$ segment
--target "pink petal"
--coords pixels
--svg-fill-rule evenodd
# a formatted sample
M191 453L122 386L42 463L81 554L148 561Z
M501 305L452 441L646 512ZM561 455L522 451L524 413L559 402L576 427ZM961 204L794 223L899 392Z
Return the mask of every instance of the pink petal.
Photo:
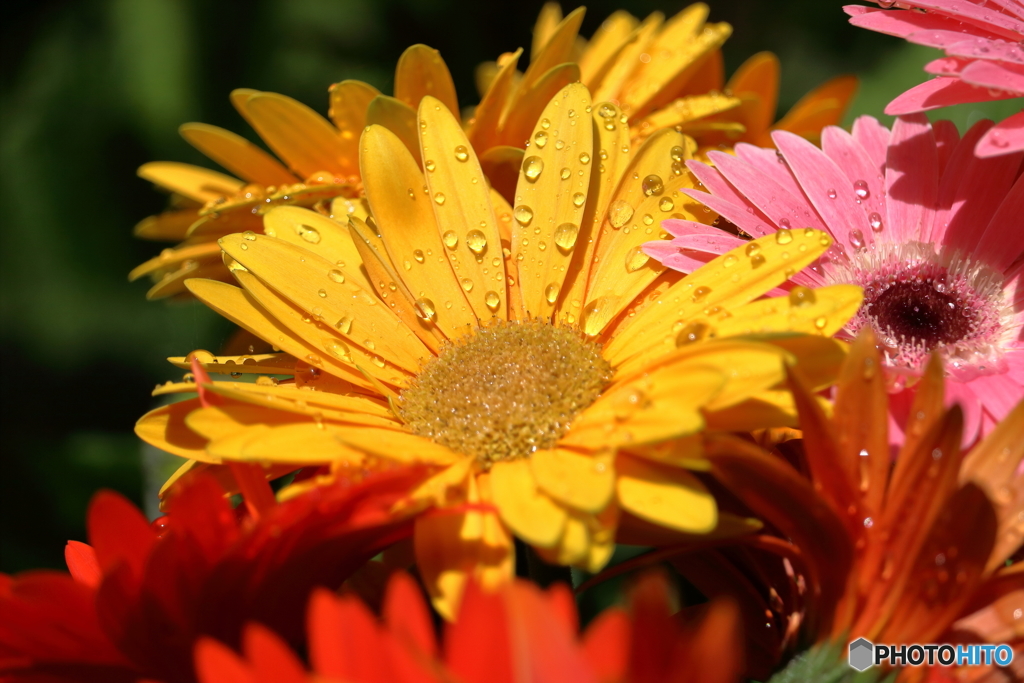
M1017 41L1024 36L1024 23L1018 20L1000 13L972 3L961 0L912 0L916 7L935 10L976 27Z
M965 447L973 443L978 435L981 419L982 407L978 397L970 384L947 380L946 387L945 403L948 408L954 404L959 404L963 411L964 419L964 427L961 444Z
M710 152L709 156L716 164L723 176L731 183L766 216L772 221L773 227L788 224L795 228L811 227L825 230L825 225L814 211L803 195L792 195L781 186L773 177L763 174L742 160L722 152ZM781 173L790 171L780 168Z
M920 84L900 95L888 104L884 113L897 116L925 111L961 103L994 101L1013 98L1012 94L1001 92L995 96L987 88L980 88L951 77L939 77Z
M770 220L764 217L753 209L744 209L722 199L716 195L705 193L690 189L686 189L682 191L695 200L701 202L748 234L760 237L775 231L775 227Z
M657 260L667 267L683 273L690 273L698 269L717 256L716 255L699 252L683 252L677 247L673 246L672 242L660 241L656 241L643 244L641 249L650 257Z
M996 212L1012 187L1016 172L1024 158L1024 152L988 158L979 158L973 155L973 143L970 147L972 154L959 186L955 192L953 204L949 212L949 224L945 231L944 243L968 253L973 253ZM1017 214L1016 219L1018 226L1023 225L1022 214ZM1012 224L1000 228L999 232L1013 230ZM976 253L978 257L986 260L991 254ZM995 253L1004 249L993 243Z
M976 249L977 256L997 271L1004 271L1018 258L1024 253L1024 174L1016 179L1016 181L993 216L978 242Z
M745 143L738 143L734 148L737 157L745 161L766 175L774 179L794 196L799 197L803 194L798 182L789 171L782 158L775 149L758 147Z
M966 174L974 157L973 150L978 140L992 124L989 120L980 121L969 129L963 138L952 151L939 185L936 214L929 237L936 244L945 243L947 230L953 217L965 199L965 195L961 188Z
M1000 91L1007 91L1020 95L1024 94L1024 65L1014 65L995 62L977 60L964 69L960 76L962 80L977 86L990 88Z
M861 207L868 218L873 231L879 231L871 222L875 218L883 231L885 214L884 193L885 186L884 176L870 159L867 153L857 142L852 135L837 126L829 126L822 130L822 148L825 153L840 168L844 171L850 183L854 185L856 193L858 180L866 183L865 189L869 194L865 197L861 197ZM874 237L866 234L868 241L874 241Z
M991 157L1018 151L1024 149L1024 110L1002 121L987 133L978 143L974 152L980 157Z
M942 48L947 44L963 41L965 37L964 28L960 22L940 15L906 10L885 11L879 10L869 11L849 19L852 25L909 40L911 36L920 36L919 41L931 38L931 42L921 43L934 47ZM979 29L970 33L987 38L996 38L997 34Z
M715 199L711 200L703 193L699 195L689 190L688 195L699 201L714 201L717 208L711 204L705 204L749 234L755 234L750 230L759 231L758 236L766 233L763 224L771 222L769 218L760 212L748 198L730 184L717 168L703 163L692 160L686 163L688 167Z
M961 57L973 60L989 60L1019 64L1024 64L1024 51L1019 44L998 40L989 40L982 38L974 38L969 40L964 40L945 46L945 53L952 57Z
M895 122L888 151L886 171L887 225L890 240L897 242L918 240L929 234L937 198L938 184L938 160L935 139L930 125L923 115L900 118Z
M960 138L956 125L947 120L941 120L933 123L933 132L935 136L939 163L939 167L938 171L940 176L944 173L953 150L959 142Z
M666 243L672 245L678 249L684 249L703 252L718 256L747 243L747 241L724 232L720 231L717 235L705 234L694 234L678 237Z
M878 122L875 118L868 116L862 116L855 119L852 130L854 139L862 146L878 169L880 174L884 174L885 165L889 141L891 137L890 130Z
M963 69L972 62L972 60L956 57L942 57L926 64L923 70L929 74L939 76L958 76Z
M719 234L723 232L721 229L715 227L692 221L679 219L666 219L661 222L661 227L672 235L676 237L693 234Z
M1024 396L1024 387L1005 374L994 374L976 378L969 384L979 398L986 412L990 413L996 421L1002 420Z

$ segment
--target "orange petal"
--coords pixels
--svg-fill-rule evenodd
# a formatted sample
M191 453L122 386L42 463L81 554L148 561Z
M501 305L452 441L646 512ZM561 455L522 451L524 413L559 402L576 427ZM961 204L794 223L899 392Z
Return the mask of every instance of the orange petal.
M449 69L437 50L418 43L406 49L399 59L396 68L394 93L396 98L402 101L414 110L418 108L422 99L426 97L437 98L459 121L459 110L455 87Z
M295 183L299 180L274 158L252 143L233 132L211 125L200 123L186 123L179 127L179 133L192 145L204 154L240 178L266 186L275 186Z
M244 182L223 174L193 165L176 162L149 162L140 166L137 173L140 177L171 191L178 193L203 204L233 195L244 186Z

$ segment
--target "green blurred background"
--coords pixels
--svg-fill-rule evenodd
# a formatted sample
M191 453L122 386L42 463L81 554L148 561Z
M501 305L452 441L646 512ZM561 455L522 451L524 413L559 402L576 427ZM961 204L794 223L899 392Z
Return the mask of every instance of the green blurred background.
M149 394L155 384L181 375L163 359L199 348L218 349L231 329L198 303L145 302L146 283L127 284L126 275L133 266L158 253L163 245L133 240L130 229L139 220L162 209L166 199L134 174L148 160L176 160L211 165L176 135L178 124L199 119L254 137L228 103L227 94L236 86L282 92L326 113L328 84L347 78L363 79L390 93L395 62L406 46L420 41L439 49L452 71L463 106L475 104L474 65L526 45L542 1L376 0L76 0L22 3L6 13L0 45L0 170L0 236L0 392L0 445L0 572L62 566L65 540L85 539L84 514L90 495L101 486L116 489L144 503L143 448L131 431L135 420L156 403ZM850 115L879 114L891 98L925 78L920 67L938 53L848 26L840 4L818 0L718 0L711 3L711 21L729 21L736 29L724 49L729 74L754 51L773 50L783 64L780 114L811 88L836 74L857 73L863 87ZM621 7L641 17L656 10L675 14L686 1L590 2L582 34L589 36L609 13ZM982 117L1001 118L1013 113L1013 102L964 107L941 112L962 127Z

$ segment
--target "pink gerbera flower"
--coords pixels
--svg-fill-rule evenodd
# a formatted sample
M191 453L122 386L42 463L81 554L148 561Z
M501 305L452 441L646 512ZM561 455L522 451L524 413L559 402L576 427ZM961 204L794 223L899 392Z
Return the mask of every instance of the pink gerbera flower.
M772 134L779 151L739 144L734 153L709 152L715 167L693 161L688 165L708 192L686 191L746 234L757 237L792 227L812 227L830 232L837 242L818 263L792 277L793 285L858 284L866 290L864 304L843 333L852 336L865 326L874 329L890 371L893 396L893 438L900 438L901 410L909 410L912 388L929 354L940 353L945 362L949 400L959 402L966 413L965 444L1003 418L1024 394L1024 256L1024 180L1020 174L1024 152L983 159L974 154L975 143L991 128L991 121L979 122L961 140L954 125L946 120L931 126L922 114L898 119L891 132L870 116L857 119L851 134L834 125L824 129L821 148L785 131ZM645 252L673 269L689 272L707 260L742 243L741 238L717 228L688 221L668 220L662 224L676 239L646 243Z
M853 25L904 38L910 42L943 49L947 56L930 62L924 69L937 77L908 90L890 103L884 112L891 115L904 115L961 103L998 100L1024 96L1024 0L873 0L883 8L899 7L891 12L852 4L845 7ZM976 153L983 158L1024 150L1024 110L1000 123L978 141Z

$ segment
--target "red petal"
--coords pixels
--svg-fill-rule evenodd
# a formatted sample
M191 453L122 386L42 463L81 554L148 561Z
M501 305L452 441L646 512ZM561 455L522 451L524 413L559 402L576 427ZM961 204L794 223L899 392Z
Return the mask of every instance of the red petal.
M472 581L466 587L455 623L449 626L445 635L445 659L451 672L467 683L512 683L519 680L515 675L508 610L501 596L485 592L476 582Z
M609 608L600 613L588 627L583 638L584 653L600 681L605 682L619 681L625 679L628 660L631 624L627 615L618 608Z
M91 588L97 588L102 578L102 573L95 552L91 546L77 541L68 541L65 550L65 559L70 572L75 580Z
M430 657L437 657L438 648L429 611L418 586L410 576L403 572L396 572L390 580L384 600L383 617L391 632L403 643L407 642L417 648L421 653Z
M195 666L200 683L259 683L259 680L250 668L229 648L216 640L209 638L202 638L195 646Z
M286 644L275 634L263 625L256 623L250 623L245 628L243 635L243 650L253 669L261 683L306 683L307 677L305 667Z
M141 578L145 562L156 539L148 521L138 509L121 494L110 491L101 491L92 498L87 515L88 536L104 574L119 562L125 562L137 580Z

